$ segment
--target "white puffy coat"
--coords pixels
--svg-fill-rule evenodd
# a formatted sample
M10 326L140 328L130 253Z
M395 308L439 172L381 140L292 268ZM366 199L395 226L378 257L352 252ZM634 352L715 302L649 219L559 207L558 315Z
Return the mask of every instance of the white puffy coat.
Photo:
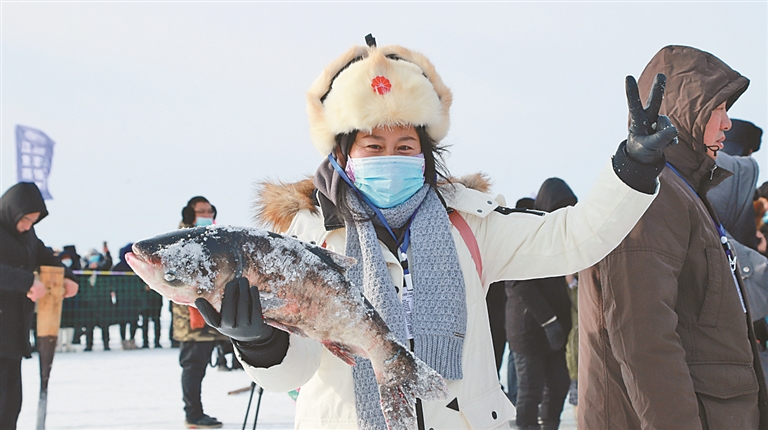
M452 230L466 286L467 330L463 348L463 380L448 380L449 398L443 401L423 402L426 429L485 429L508 428L515 411L501 389L496 372L485 298L489 285L498 280L541 278L575 273L598 262L623 240L656 196L635 191L623 183L615 174L609 164L602 172L587 198L576 206L541 215L515 212L506 215L494 210L504 201L501 196L495 198L459 184L441 188L447 205L460 213L474 234L482 257L483 271L480 277L468 248L457 229ZM255 368L243 363L247 373L265 390L286 392L301 387L296 407L295 429L355 429L357 425L351 367L332 354L316 341L290 334L288 353L282 363L268 368ZM345 229L326 231L318 208L297 210L285 232L306 241L321 244L338 253L345 252ZM402 284L403 273L397 258L381 243L382 251L395 286Z

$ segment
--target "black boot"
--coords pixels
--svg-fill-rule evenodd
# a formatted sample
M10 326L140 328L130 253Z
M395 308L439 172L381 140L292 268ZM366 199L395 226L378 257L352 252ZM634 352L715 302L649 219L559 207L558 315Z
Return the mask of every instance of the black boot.
M187 418L185 421L186 428L197 429L205 429L220 428L224 425L215 418L209 416L204 414L201 418L195 419L191 419Z

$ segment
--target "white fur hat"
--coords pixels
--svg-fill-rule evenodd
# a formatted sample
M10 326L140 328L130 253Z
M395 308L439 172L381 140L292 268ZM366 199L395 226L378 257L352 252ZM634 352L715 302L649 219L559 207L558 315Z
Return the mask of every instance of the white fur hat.
M449 111L452 101L452 92L443 82L432 64L424 55L399 46L392 45L381 47L354 46L324 69L307 93L311 139L316 148L324 155L330 154L335 146L335 135L355 130L370 131L377 127L405 125L425 126L428 134L436 141L442 140L447 134L450 122Z

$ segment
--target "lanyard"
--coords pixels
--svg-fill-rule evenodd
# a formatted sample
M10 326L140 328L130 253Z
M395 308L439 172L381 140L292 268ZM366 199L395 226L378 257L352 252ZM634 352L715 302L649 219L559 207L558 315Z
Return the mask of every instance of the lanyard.
M390 227L380 209L373 204L352 182L330 153L328 158L332 166L340 176L357 194L374 212L395 242L398 248L398 258L402 267L405 284L405 288L402 292L402 297L401 299L406 319L406 332L408 339L413 339L412 323L413 301L413 284L409 266L407 252L410 242L410 225L420 207L420 204L416 209L407 222L407 228L403 236L402 242L398 240L397 236Z
M710 214L715 227L720 237L720 241L729 262L730 269L734 279L744 312L746 313L746 308L742 294L737 282L736 277L737 266L736 263L737 258L727 237L726 232L722 224L722 223L716 221L714 217ZM686 185L701 199L701 198L692 186L679 172L673 165L668 162L666 164L677 176L681 178Z

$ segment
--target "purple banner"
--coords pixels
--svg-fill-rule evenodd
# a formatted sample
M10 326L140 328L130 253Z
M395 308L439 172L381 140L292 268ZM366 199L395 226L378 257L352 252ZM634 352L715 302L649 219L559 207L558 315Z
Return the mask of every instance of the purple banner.
M18 182L35 182L42 194L43 198L47 200L52 199L48 189L48 176L50 172L52 162L54 141L51 140L46 134L39 130L25 126L17 125L16 130L17 158L17 176Z

